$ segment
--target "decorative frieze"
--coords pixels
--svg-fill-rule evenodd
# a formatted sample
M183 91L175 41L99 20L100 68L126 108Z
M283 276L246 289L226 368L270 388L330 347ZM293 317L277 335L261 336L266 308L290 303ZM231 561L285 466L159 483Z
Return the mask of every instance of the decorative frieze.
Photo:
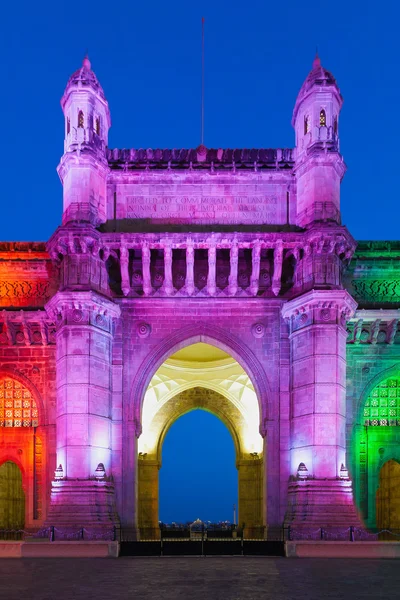
M400 317L400 310L386 310L380 309L378 310L357 310L354 317L347 325L347 343L355 345L375 345L400 343L400 336L397 336Z
M3 310L0 314L0 345L11 346L45 346L55 344L55 337L56 329L54 324L48 317L45 311L22 311L18 312Z
M354 297L358 300L363 300L364 302L395 303L400 303L400 279L372 279L365 278L361 279L354 279L351 281L354 291Z

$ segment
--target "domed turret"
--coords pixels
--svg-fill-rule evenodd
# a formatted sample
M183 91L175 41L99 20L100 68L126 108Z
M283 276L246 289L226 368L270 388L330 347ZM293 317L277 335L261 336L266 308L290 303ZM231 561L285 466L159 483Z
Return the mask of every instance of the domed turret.
M330 142L338 145L339 141L338 134L338 120L343 101L338 85L332 73L323 67L317 53L312 68L304 82L297 97L293 113L292 124L295 129L298 155L311 145L317 142Z
M106 157L106 149L108 142L108 133L111 123L109 107L103 90L95 74L92 70L89 58L85 56L82 65L69 79L61 100L61 104L65 118L65 129L64 152L58 170L64 189L64 202L63 223L82 221L89 222L96 226L106 221L106 181L108 170L108 163Z
M292 123L295 130L296 142L297 204L297 224L302 227L308 227L314 222L320 221L340 223L340 183L345 171L345 165L339 151L339 115L343 102L342 97L334 76L322 66L318 55L316 55L312 68L301 88L296 101L293 114Z
M111 125L110 112L104 91L91 67L91 63L87 55L85 56L82 65L69 79L61 100L61 104L65 117L65 151L73 151L75 146L79 144L92 144L105 147L108 142L108 131Z

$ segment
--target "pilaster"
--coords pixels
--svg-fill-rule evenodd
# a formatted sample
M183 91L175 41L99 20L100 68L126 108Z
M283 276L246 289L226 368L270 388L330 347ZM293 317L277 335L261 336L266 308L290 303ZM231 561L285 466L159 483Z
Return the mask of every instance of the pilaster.
M357 304L345 290L313 290L285 304L282 309L283 317L289 321L290 330L291 378L290 438L291 478L289 485L289 509L285 519L289 523L305 526L313 524L321 526L347 526L359 523L353 504L352 487L346 465L346 323L354 314Z
M116 519L111 464L112 442L111 433L111 357L114 322L120 315L120 307L95 291L59 291L46 306L46 311L56 326L56 381L57 395L56 418L57 440L57 462L58 468L52 488L51 506L47 521L52 525L77 526L95 523L114 523Z

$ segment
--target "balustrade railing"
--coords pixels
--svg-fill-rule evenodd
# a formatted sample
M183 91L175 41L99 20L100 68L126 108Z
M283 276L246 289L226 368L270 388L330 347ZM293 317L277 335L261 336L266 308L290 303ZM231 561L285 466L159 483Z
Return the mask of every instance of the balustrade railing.
M248 240L227 239L184 237L179 235L164 239L153 239L144 235L140 241L122 241L117 245L110 241L106 253L114 263L114 267L119 267L120 288L123 295L127 296L133 292L146 296L155 295L169 297L177 294L191 296L196 295L201 291L203 295L213 296L220 295L231 297L239 294L254 297L266 289L271 289L275 297L280 294L284 283L282 279L284 261L293 256L298 263L301 250L293 243L281 241L273 242L256 238ZM175 256L175 250L183 250L178 260ZM220 257L220 251L225 251L224 258ZM176 284L176 273L181 284ZM203 250L203 258L197 253Z

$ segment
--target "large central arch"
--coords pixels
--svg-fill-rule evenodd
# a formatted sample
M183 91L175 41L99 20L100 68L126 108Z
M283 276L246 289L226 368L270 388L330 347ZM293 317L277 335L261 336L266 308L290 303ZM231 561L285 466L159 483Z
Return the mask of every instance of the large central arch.
M152 539L159 537L158 516L158 473L162 463L162 444L169 429L176 420L186 413L199 408L212 413L224 423L230 432L234 441L239 483L239 524L245 524L246 535L253 537L264 537L266 517L264 513L263 448L263 441L259 431L260 412L257 396L249 377L236 360L223 351L219 360L200 362L194 361L176 360L182 355L178 352L174 354L157 370L149 384L144 400L142 414L142 432L138 442L138 525L141 538ZM202 347L202 353L208 345L201 342L193 345L189 344L190 348Z
M272 412L271 404L272 394L263 367L252 351L242 341L225 330L207 324L199 323L181 329L163 341L146 356L139 369L139 376L134 380L130 396L132 400L130 404L133 411L129 418L134 421L136 431L140 431L141 423L141 414L146 391L153 376L167 358L185 347L198 343L205 343L219 348L231 356L239 363L250 378L258 399L260 411L260 429L264 431L264 424L270 419Z

